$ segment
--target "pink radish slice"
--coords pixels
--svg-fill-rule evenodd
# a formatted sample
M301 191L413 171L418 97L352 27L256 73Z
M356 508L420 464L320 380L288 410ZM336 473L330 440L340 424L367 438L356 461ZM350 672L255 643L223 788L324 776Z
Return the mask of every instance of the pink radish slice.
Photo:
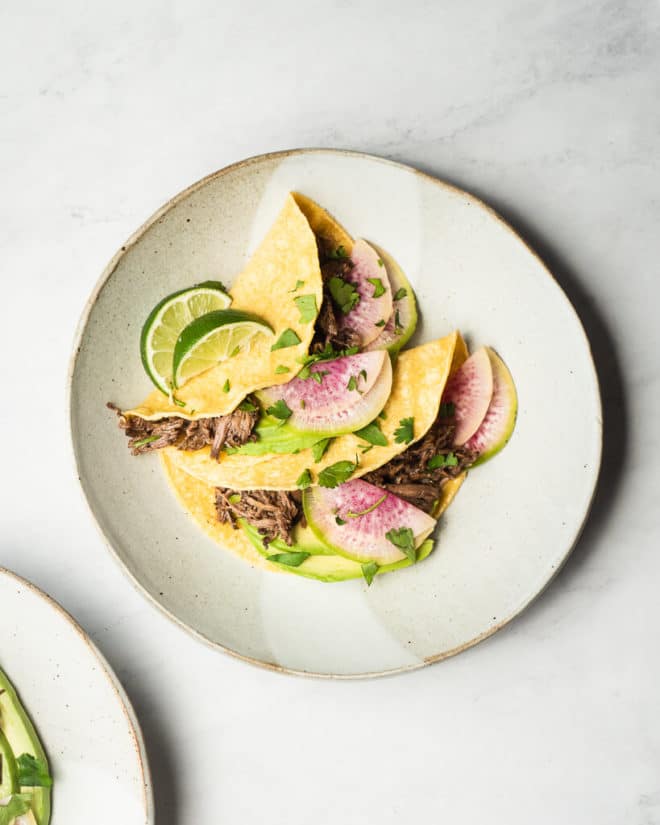
M517 394L511 374L501 358L491 348L486 348L492 367L494 387L492 397L484 419L475 433L465 444L466 448L480 454L475 464L483 463L497 453L505 446L514 430L517 412Z
M265 409L283 399L292 413L287 420L287 425L302 432L322 432L329 435L350 432L365 426L376 417L386 402L391 392L392 374L390 359L386 351L360 353L327 361L320 361L310 365L310 376L304 379L294 378L290 382L265 389L256 393ZM314 378L315 373L320 380Z
M366 241L359 239L354 243L351 255L353 267L343 278L354 285L360 297L359 303L345 315L337 313L340 328L349 327L360 335L361 346L364 347L380 335L381 328L375 325L381 320L388 321L393 311L392 293L386 268L378 254ZM370 278L381 282L385 292L378 297L374 297L377 285L370 282Z
M385 536L391 530L410 528L413 532L415 547L419 547L435 527L435 519L397 496L360 479L356 479L340 485L335 488L311 487L306 490L303 497L305 515L312 530L322 541L329 545L339 554L360 562L374 561L380 566L401 560L406 555Z
M482 347L470 356L450 379L443 394L442 403L453 403L455 410L455 422L456 426L454 442L459 447L474 435L485 418L493 393L493 371L487 350Z

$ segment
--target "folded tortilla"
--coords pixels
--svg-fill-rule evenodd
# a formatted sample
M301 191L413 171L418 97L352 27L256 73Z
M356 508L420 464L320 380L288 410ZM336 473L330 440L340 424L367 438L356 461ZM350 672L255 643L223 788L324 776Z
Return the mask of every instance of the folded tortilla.
M302 360L307 355L314 333L314 319L303 322L293 298L313 294L318 312L321 306L323 291L316 239L310 224L292 196L288 195L284 207L266 236L229 290L232 297L232 309L244 310L259 316L274 329L274 337L258 335L248 349L191 379L176 392L177 399L185 403L185 407L174 404L160 390L155 390L138 406L124 413L151 420L174 416L192 419L227 414L233 411L250 392L289 381L300 369ZM293 330L301 341L297 345L271 351L271 347L285 329ZM278 366L288 367L289 372L275 372ZM228 380L230 389L227 393L222 390ZM295 289L300 280L304 284Z
M453 332L449 336L400 352L393 370L392 392L383 412L385 417L379 420L381 429L388 442L386 446L374 446L365 453L359 448L365 446L365 441L354 434L339 436L332 441L326 453L319 462L315 462L311 449L304 449L297 453L268 456L231 455L221 454L218 461L211 458L209 447L196 451L182 451L170 446L163 450L173 465L208 485L244 489L295 490L297 481L303 472L309 468L312 476L312 483L316 483L321 470L339 461L359 461L359 466L350 478L357 478L383 465L394 456L404 451L410 445L395 442L395 432L402 419L412 417L414 421L414 442L423 437L437 417L442 394L449 374L462 355L460 333Z

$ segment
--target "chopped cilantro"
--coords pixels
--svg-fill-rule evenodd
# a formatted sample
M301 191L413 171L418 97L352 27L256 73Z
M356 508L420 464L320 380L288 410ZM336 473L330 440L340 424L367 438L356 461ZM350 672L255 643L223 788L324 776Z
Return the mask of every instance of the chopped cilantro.
M16 760L17 774L18 784L22 787L51 787L53 783L52 777L50 776L45 762L27 753L22 753Z
M305 409L306 404L304 398L301 398L300 401L300 407L301 409Z
M347 384L347 388L349 391L353 391L357 390L357 384L358 380L356 376L352 375L351 375Z
M186 403L178 399L173 397L172 399L174 404L185 409Z
M398 308L395 312L395 333L399 335L402 331L403 333L403 328L400 323L400 316Z
M433 470L448 467L454 467L458 465L458 458L451 452L444 454L438 454L434 456L428 461L427 466L428 470Z
M368 375L367 377L367 372L365 369L361 369L359 374L361 378L362 377L366 382Z
M309 469L305 469L299 477L296 482L296 486L300 489L305 489L311 486L312 480L311 474Z
M382 259L380 257L377 262L379 267L383 267L384 265L384 263Z
M353 473L357 467L357 462L352 462L347 460L343 460L335 463L323 469L319 475L318 480L320 486L328 488L333 488L346 481Z
M256 412L259 408L248 399L245 399L238 407L239 410L247 412Z
M347 314L356 307L360 300L359 294L352 283L346 281L338 276L333 276L328 283L328 287L333 300L343 314Z
M280 420L284 421L292 415L292 411L288 406L284 399L280 399L266 409L266 413Z
M295 285L293 289L289 291L291 292L295 292L303 286L304 286L305 282L301 280L297 280Z
M405 297L406 297L407 293L407 289L404 287L400 287L396 292L393 297L393 300L396 301L400 300Z
M399 425L394 432L395 442L408 444L413 440L414 434L414 418L411 417L400 419Z
M302 295L294 298L294 301L300 313L300 323L309 323L314 321L318 313L318 310L315 297L312 293L307 295Z
M382 282L381 278L367 278L367 281L373 285L374 287L373 297L376 298L381 297L386 291L386 289Z
M321 384L325 375L329 374L329 372L321 370L319 371L315 371L311 373L310 377L315 381L320 384Z
M386 323L387 322L383 319L382 319L378 321L373 324L378 327L384 327Z
M448 402L440 404L439 415L446 418L455 416L455 404L452 402Z
M293 567L298 567L311 555L307 552L299 551L301 552L286 552L274 554L266 557L268 561Z
M355 435L373 445L386 446L388 443L386 436L383 434L377 421L373 421L364 427L354 432Z
M278 365L275 370L275 374L283 374L288 373L290 372L290 368L284 365Z
M240 344L239 346L236 346L230 355L230 358L232 358L239 354L241 350Z
M336 515L335 520L336 524L340 526L345 525L346 521L338 515Z
M271 351L275 351L279 349L291 347L301 343L301 340L294 330L287 328L280 335L275 343L271 347Z
M405 554L408 559L412 562L416 562L416 551L413 530L408 527L403 527L398 529L392 528L384 535L388 540Z
M387 416L384 410L381 410L377 417L380 419L385 420Z
M348 255L343 245L339 245L334 251L330 253L329 257L332 259L342 259L348 257Z
M366 444L364 445L359 445L360 451L364 454L372 449L374 445L372 444Z
M323 456L326 452L333 438L327 438L315 443L312 447L312 454L315 462L319 462Z
M361 565L362 573L365 580L367 584L367 586L371 586L374 578L378 571L379 567L377 563L373 561L369 562Z
M222 390L225 393L229 393L230 389L230 382L227 378L223 385Z

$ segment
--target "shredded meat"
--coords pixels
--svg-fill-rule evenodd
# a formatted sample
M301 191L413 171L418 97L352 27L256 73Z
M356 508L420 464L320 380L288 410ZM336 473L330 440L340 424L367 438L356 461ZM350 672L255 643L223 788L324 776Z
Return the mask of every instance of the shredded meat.
M360 345L360 339L358 333L351 329L340 325L341 312L334 304L327 286L330 279L336 276L344 278L350 273L353 265L349 257L338 258L330 240L321 236L317 236L317 243L323 283L323 299L315 327L315 334L310 349L312 353L321 352L328 344L336 350L345 349Z
M219 521L237 527L237 519L243 518L262 535L265 545L278 538L283 539L288 545L292 545L292 529L297 522L305 523L302 507L302 494L298 491L269 491L265 490L237 491L217 486L215 490L215 505Z
M447 479L456 477L476 460L477 454L462 447L452 446L455 427L451 419L439 417L424 437L381 467L365 475L363 480L388 490L413 504L429 514L434 508L434 503L439 497L442 485ZM439 455L447 456L451 452L457 459L457 465L429 469L428 464L431 459Z
M119 418L119 425L129 439L128 446L134 456L169 446L175 446L179 449L195 451L207 446L211 446L211 457L217 459L223 446L238 447L250 440L255 440L256 436L253 431L259 416L258 411L247 411L238 409L227 415L197 419L192 421L177 416L151 421L135 416L125 416L119 408L109 402L108 407L116 412Z

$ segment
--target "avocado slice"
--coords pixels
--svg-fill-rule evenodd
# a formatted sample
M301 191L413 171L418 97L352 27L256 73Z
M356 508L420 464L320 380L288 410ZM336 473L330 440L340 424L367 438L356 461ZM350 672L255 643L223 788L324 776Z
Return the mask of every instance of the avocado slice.
M265 557L281 552L306 552L311 554L298 566L277 565L288 572L325 582L339 582L363 577L362 567L359 563L334 554L332 549L323 544L309 527L296 526L293 533L294 543L290 546L280 539L270 542L269 547L264 546L262 537L256 529L248 524L244 519L239 519L240 526L259 553ZM377 573L382 574L410 566L410 560L406 558L400 561L379 567ZM428 538L419 548L417 562L422 561L431 553L435 542Z
M30 754L48 766L46 755L34 728L13 687L4 671L0 667L0 727L12 753L14 759L25 753ZM51 801L51 793L50 788L42 787L28 787L21 789L32 794L32 807L37 825L48 825L50 819Z
M17 770L13 752L9 743L1 728L0 729L0 799L3 799L13 794L18 792Z

